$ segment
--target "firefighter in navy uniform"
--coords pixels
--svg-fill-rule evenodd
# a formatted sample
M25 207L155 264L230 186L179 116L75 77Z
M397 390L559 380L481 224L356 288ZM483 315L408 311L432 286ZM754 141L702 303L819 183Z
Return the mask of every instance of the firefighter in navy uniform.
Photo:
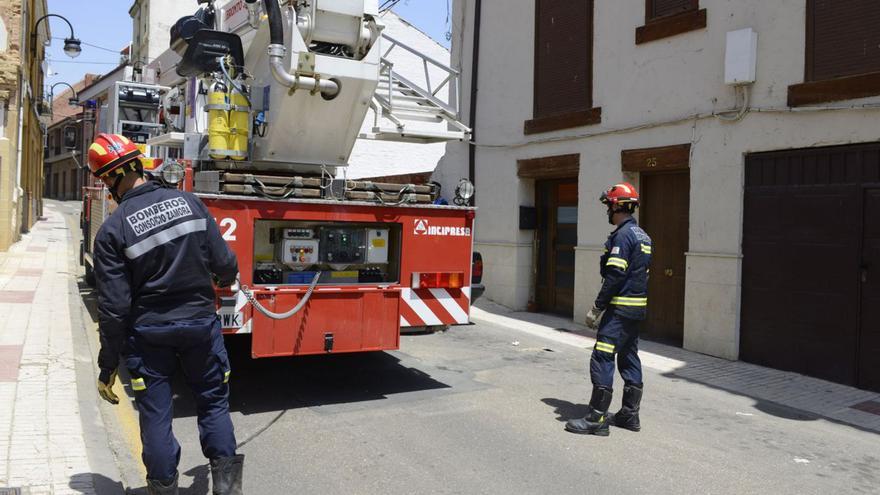
M593 387L589 411L585 418L570 419L565 427L569 432L609 436L609 423L634 431L640 431L639 410L643 387L641 363L638 354L638 337L640 321L645 319L647 306L648 271L651 259L652 241L645 231L640 228L632 215L639 204L639 194L631 184L622 183L613 186L602 194L600 201L606 205L609 223L616 226L606 242L605 251L600 261L600 272L603 278L602 287L586 319L587 325L594 329L598 321L597 340L590 359L590 375ZM616 354L618 369L624 381L622 406L618 413L609 416Z
M231 286L238 272L237 260L221 236L215 222L200 199L189 193L163 187L155 181L145 181L140 152L133 142L120 135L100 134L89 149L89 165L93 174L105 183L120 206L102 225L95 240L94 255L98 295L100 341L98 393L113 405L119 402L112 390L121 358L129 373L138 410L148 494L178 494L178 470L180 447L172 432L172 377L180 365L197 404L198 425L203 454L210 460L214 494L241 494L243 455L236 455L236 442L228 407L229 364L215 307L215 295L212 280L220 286Z

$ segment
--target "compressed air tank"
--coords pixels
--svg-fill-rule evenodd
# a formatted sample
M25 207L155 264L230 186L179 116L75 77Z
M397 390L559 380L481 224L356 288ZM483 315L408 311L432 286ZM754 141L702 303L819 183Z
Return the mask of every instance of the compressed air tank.
M218 81L212 84L208 92L207 99L208 103L205 107L208 113L208 150L211 158L217 160L223 160L230 157L230 146L231 136L229 122L231 105L228 88L222 83Z
M234 160L243 160L247 159L249 138L250 108L247 97L235 89L230 92L230 97L231 108L229 112L229 157Z

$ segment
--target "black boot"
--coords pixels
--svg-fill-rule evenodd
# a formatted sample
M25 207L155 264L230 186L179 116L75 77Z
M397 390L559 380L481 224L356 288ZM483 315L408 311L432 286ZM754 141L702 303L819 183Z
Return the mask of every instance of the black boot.
M608 421L616 426L636 432L640 431L639 412L643 389L643 384L629 384L624 387L624 389L621 409L615 414L609 416Z
M215 459L210 461L212 478L212 493L215 495L242 495L242 482L243 464L244 454L226 457Z
M158 480L147 479L147 491L148 495L178 495L178 477L176 474L175 477L171 480L162 481Z
M601 436L609 436L609 425L607 417L607 412L612 399L612 389L603 387L594 387L590 403L590 410L586 417L569 420L566 424L565 429L570 432L580 434L589 434Z

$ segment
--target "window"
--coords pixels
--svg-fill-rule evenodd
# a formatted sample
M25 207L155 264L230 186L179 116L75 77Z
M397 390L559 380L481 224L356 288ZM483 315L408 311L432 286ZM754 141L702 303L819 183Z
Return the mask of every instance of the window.
M880 3L875 0L813 0L807 2L806 81L814 81L880 71Z
M705 28L707 24L705 9L699 10L699 0L646 0L646 6L645 25L636 28L636 45L681 34L687 32Z
M593 0L535 0L535 47L533 119L525 122L525 135L598 123L601 110L592 108L592 70Z
M698 0L646 0L646 16L647 20L654 20L663 17L682 13L698 9Z
M795 106L880 95L880 31L877 27L880 23L880 2L873 0L807 0L804 84L789 86L789 105Z

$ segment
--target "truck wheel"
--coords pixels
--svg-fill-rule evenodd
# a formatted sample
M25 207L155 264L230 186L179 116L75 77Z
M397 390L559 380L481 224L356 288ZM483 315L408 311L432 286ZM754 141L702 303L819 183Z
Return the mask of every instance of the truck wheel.
M94 271L91 265L87 263L84 263L85 271L84 280L88 286L94 288L96 285L96 280L95 276Z

